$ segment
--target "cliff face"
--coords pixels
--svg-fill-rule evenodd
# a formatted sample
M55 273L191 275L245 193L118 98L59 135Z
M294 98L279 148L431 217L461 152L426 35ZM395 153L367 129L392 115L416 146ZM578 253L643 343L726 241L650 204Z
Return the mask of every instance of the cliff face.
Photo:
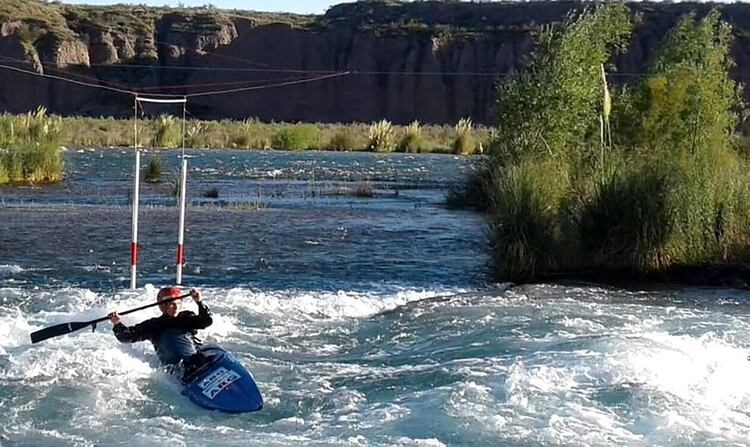
M191 116L205 118L243 118L253 116L263 120L349 122L388 119L402 124L416 119L424 123L453 123L467 115L477 122L491 123L495 85L502 75L518 69L533 46L532 33L545 23L560 20L582 4L569 2L537 3L465 3L376 1L337 5L321 17L262 17L205 11L177 11L134 7L119 11L90 7L47 6L60 16L46 23L0 13L0 64L141 92L182 94L294 81L336 71L350 71L349 75L320 81L261 90L193 98L187 103ZM55 113L129 116L133 107L131 95L98 90L0 69L0 110L21 112L43 104ZM642 12L644 19L634 36L630 51L616 62L621 72L637 72L651 49L682 14L694 10L700 15L708 11L710 4L662 4L633 3L630 8ZM750 5L722 5L723 14L735 27L738 37L734 50L738 78L750 70L750 44L743 30L750 29Z

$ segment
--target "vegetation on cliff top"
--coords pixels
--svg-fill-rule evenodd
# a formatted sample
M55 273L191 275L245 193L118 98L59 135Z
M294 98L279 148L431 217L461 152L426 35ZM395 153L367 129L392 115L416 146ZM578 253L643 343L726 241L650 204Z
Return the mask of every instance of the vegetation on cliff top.
M601 270L653 273L684 265L711 262L747 261L750 257L750 240L745 231L750 223L750 163L738 150L734 132L742 105L739 86L729 77L731 29L715 11L700 19L688 14L670 31L649 62L646 75L633 84L608 92L603 66L627 40L631 26L627 9L622 4L608 4L570 19L564 24L544 31L527 69L499 87L498 128L480 184L489 195L494 271L500 279L527 280L558 272ZM612 135L606 130L611 106Z
M479 14L462 11L449 11L454 7L453 2L424 2L425 6L393 1L364 1L334 6L325 15L309 15L236 10L222 10L209 5L198 7L155 7L139 5L75 5L37 0L3 0L0 4L0 23L17 21L24 24L17 32L25 44L33 46L39 38L45 36L60 40L75 39L93 28L117 33L122 36L150 38L154 33L158 23L168 16L184 18L182 28L178 25L171 31L188 33L219 28L220 24L242 19L246 19L257 25L280 23L301 29L316 30L345 27L372 32L379 35L423 34L427 36L485 38L491 37L483 32L504 30L526 31L540 27L537 21L518 17L507 23L506 14L498 14L489 22ZM554 5L555 14L562 16L570 5L561 8ZM447 13L434 13L436 4ZM472 5L478 9L482 5ZM467 5L457 5L462 8Z

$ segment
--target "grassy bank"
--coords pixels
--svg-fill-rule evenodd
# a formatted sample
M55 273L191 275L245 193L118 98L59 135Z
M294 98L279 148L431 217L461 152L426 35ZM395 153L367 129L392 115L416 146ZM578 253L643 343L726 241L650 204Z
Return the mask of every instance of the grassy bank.
M670 31L648 62L644 74L627 85L609 88L604 68L613 56L625 50L635 20L623 4L605 4L544 32L526 70L499 86L498 125L486 165L469 189L474 205L486 208L489 212L493 270L497 279L525 281L557 273L618 271L647 276L691 265L720 264L750 261L750 165L734 134L742 109L740 86L729 77L731 30L715 12L699 19L688 14Z
M406 126L393 125L386 121L369 124L365 123L332 124L316 123L266 123L251 118L242 121L228 120L215 121L187 120L185 135L187 148L238 148L243 149L322 150L401 152L475 153L488 144L490 130L481 126L466 126L466 120L462 120L461 125L422 125L416 122ZM95 147L133 146L133 121L125 119L65 117L61 120L68 136L64 144L68 146ZM139 144L148 147L181 147L182 120L169 116L161 116L146 120L139 120Z

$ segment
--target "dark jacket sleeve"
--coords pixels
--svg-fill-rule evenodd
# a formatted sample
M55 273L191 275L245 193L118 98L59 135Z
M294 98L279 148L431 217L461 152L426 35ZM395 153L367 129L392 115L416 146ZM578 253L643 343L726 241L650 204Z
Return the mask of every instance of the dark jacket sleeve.
M153 319L151 319L135 325L131 327L126 326L121 323L113 326L113 331L117 339L121 342L128 343L149 340L153 332L154 328Z
M179 325L182 329L191 330L204 329L212 324L213 321L210 309L203 302L199 302L198 305L199 312L196 316L193 312L187 311L181 312L179 316L180 320Z

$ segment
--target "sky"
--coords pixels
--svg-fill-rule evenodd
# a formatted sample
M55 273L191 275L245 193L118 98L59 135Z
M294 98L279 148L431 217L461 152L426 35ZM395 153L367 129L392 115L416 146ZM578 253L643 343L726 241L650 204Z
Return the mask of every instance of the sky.
M137 0L133 1L129 0L63 0L63 3L100 5L121 3L144 4L152 6L177 6L181 4L185 6L192 7L200 6L211 4L222 9L233 9L263 11L290 12L304 14L312 13L317 14L323 14L329 6L341 3L349 2L354 0L341 0L337 1L317 0Z

